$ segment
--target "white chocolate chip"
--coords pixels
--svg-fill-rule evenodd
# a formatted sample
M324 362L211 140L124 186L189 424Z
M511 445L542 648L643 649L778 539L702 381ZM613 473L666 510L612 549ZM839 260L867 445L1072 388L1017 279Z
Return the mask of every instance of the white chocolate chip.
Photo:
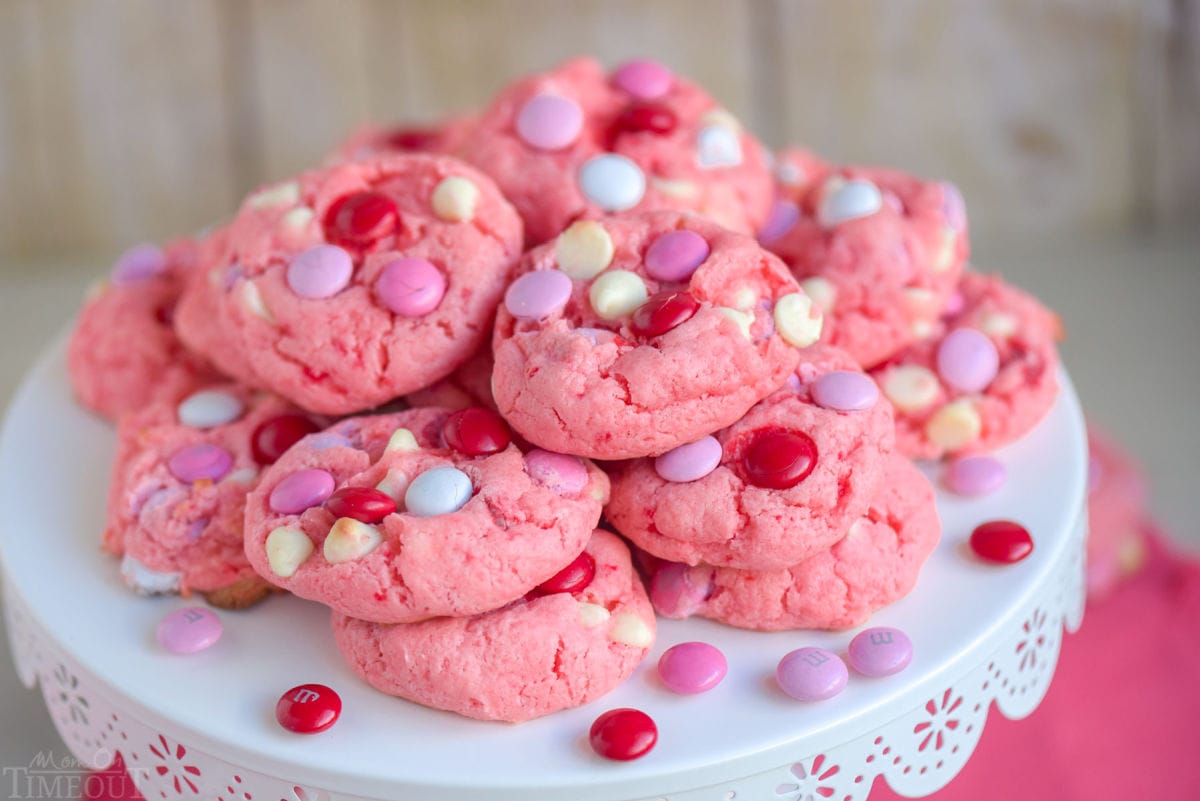
M216 287L222 286L224 282L224 277L226 273L226 269L221 267L214 267L208 271L208 280L210 285Z
M623 270L614 270L601 274L593 283L589 292L589 298L593 309L598 316L606 320L613 320L630 314L645 302L648 297L647 287L641 277L631 271Z
M606 493L600 486L594 483L589 493L592 498L603 503L607 501Z
M241 288L241 299L244 306L253 314L270 323L274 324L275 320L265 303L257 286L253 281L245 281Z
M1001 312L992 312L984 314L980 323L980 330L989 335L1000 338L1008 338L1017 332L1018 322L1015 316Z
M956 451L978 440L982 431L982 423L979 413L969 398L961 398L947 404L937 411L925 424L925 433L929 440L939 447L947 451Z
M592 628L602 624L608 620L610 616L609 611L604 607L599 605L586 602L577 602L580 622L586 628Z
M259 471L254 468L245 468L229 473L222 481L240 483L246 485L252 485L258 477Z
M435 214L442 220L450 222L467 222L473 219L479 196L479 189L471 180L460 176L452 176L442 180L435 189L431 197L431 205Z
M617 616L608 636L611 640L639 648L648 648L653 644L654 634L651 628L639 617L632 614L627 613Z
M407 452L414 452L421 449L413 433L408 428L398 428L392 434L385 448L385 453L398 451Z
M576 221L557 237L555 248L555 258L559 269L569 277L578 280L589 280L605 270L613 259L614 247L611 237L602 224L594 221Z
M297 232L305 230L315 218L315 213L312 208L305 206L297 206L286 213L282 219L283 224L287 229Z
M251 196L246 203L251 209L262 209L279 206L297 204L300 199L300 188L298 182L290 181L267 187Z
M699 189L696 183L682 179L671 179L652 177L651 184L654 189L672 198L683 200L692 200L698 195Z
M936 300L934 293L930 290L917 287L907 287L902 290L902 292L906 305L910 311L917 313L927 314L932 311Z
M718 306L717 311L737 325L743 336L747 339L751 339L751 330L754 320L754 315L752 312L744 311L724 306Z
M800 292L785 295L776 302L774 316L776 329L786 342L798 348L808 347L819 339L823 325L823 315L807 294Z
M933 262L932 267L935 272L943 272L951 266L954 256L956 248L957 233L953 228L945 227L942 233L942 241L938 252Z
M266 554L272 572L282 578L290 578L315 549L311 540L303 531L288 527L278 527L270 532L265 543Z
M327 562L335 564L356 560L370 553L382 543L382 535L376 527L347 517L336 520L324 542L323 555Z
M904 412L917 412L926 408L937 398L940 386L937 376L930 370L918 365L902 365L889 370L885 376L882 388L884 393L897 409Z
M703 114L700 120L701 126L716 126L723 127L736 132L740 132L743 128L737 117L724 108L716 107Z
M834 308L837 292L836 287L828 280L819 276L805 279L799 283L804 291L823 312L829 312Z
M753 289L748 287L741 287L735 294L735 308L743 311L752 309L756 304L758 299L757 295Z
M923 340L928 338L934 334L934 326L932 322L927 320L918 319L913 321L910 326L910 330L914 338L918 340Z
M389 469L384 478L377 484L375 488L392 498L398 504L402 503L403 497L410 481L408 475L402 471L393 469Z

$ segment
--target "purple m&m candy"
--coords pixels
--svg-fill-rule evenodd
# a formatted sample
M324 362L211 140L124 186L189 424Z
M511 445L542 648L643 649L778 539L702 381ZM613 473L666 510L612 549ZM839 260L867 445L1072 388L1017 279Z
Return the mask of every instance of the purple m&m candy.
M163 618L156 630L156 639L165 650L177 654L192 654L208 648L218 641L222 633L222 624L216 614L206 608L198 607L189 607L176 610Z
M509 313L520 319L543 319L561 310L570 298L573 286L570 278L563 272L556 270L541 270L528 273L516 279L509 287L505 295L505 306Z
M776 199L766 222L758 233L758 240L762 243L768 243L779 239L794 227L800 218L800 211L798 206L793 202L783 199Z
M687 280L708 257L710 253L710 247L707 241L697 233L687 230L676 230L662 235L655 239L647 249L644 259L646 270L650 276L660 281L679 282Z
M946 470L944 480L947 487L956 494L969 497L982 496L998 490L1007 480L1007 470L1003 463L991 456L978 455L958 458L949 464Z
M420 317L429 314L439 306L445 294L447 285L445 276L437 267L427 260L420 258L400 258L391 262L383 269L375 283L375 291L381 302L394 313L406 317Z
M142 281L155 277L163 272L166 268L166 260L164 254L157 246L147 243L143 243L134 246L123 253L117 260L112 269L111 279L115 285L126 285Z
M665 686L679 694L694 694L704 692L718 685L727 674L727 660L719 649L707 643L701 642L687 642L673 646L663 653L658 663L658 672Z
M720 463L723 453L722 445L711 435L694 442L679 446L657 457L654 464L657 474L666 481L681 483L695 481L711 473Z
M881 677L891 675L903 669L910 663L913 653L912 643L904 633L897 629L885 627L867 628L854 637L849 646L848 655L851 666L860 674L871 677Z
M791 652L784 656L777 666L776 677L781 689L791 697L804 701L818 701L833 697L844 689L848 680L848 671L845 664L836 654L824 649L813 647L806 647Z
M814 401L822 407L838 411L864 411L873 408L878 401L879 391L875 381L863 373L852 371L833 371L822 375L814 383L812 392Z
M281 480L271 492L268 501L271 510L281 514L300 514L309 508L323 504L332 494L335 488L335 478L327 471L320 469L306 469L292 473Z
M216 481L225 476L232 469L233 457L229 452L220 447L208 444L199 444L179 449L169 458L167 466L172 475L180 481L191 482L205 479Z
M353 271L353 263L349 254L343 249L334 245L323 244L308 248L291 259L286 271L286 280L289 286L296 295L309 299L321 299L334 296L348 285Z
M946 384L962 392L979 392L985 389L997 375L999 364L999 355L995 345L985 334L970 328L960 328L948 334L939 345L936 358L938 373Z
M542 94L533 97L524 104L518 113L515 124L518 135L527 144L538 149L552 151L568 147L577 140L583 126L583 111L574 100L552 94Z

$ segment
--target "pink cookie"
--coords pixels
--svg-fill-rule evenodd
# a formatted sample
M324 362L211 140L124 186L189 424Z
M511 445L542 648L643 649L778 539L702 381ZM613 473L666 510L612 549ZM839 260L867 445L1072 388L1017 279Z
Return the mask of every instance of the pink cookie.
M944 456L992 451L1021 437L1038 423L1053 404L1058 392L1056 338L1060 336L1059 320L1033 297L1003 282L999 277L967 272L960 283L961 307L941 321L934 336L911 346L887 363L870 372L896 409L897 449L911 458L934 459Z
M764 630L805 629L844 629L862 625L873 612L905 596L914 587L920 570L938 542L941 528L931 484L908 460L895 454L887 459L880 490L865 512L831 548L787 569L760 571L676 564L660 565L651 583L651 597L659 614L679 619L694 614L741 628Z
M628 462L614 468L612 499L605 516L623 535L654 556L676 562L758 570L785 569L829 548L864 514L882 479L886 456L893 450L893 418L891 408L846 354L824 346L806 350L795 381L756 405L740 421L712 436L659 457Z
M474 617L438 619L419 623L395 625L373 624L334 613L333 624L337 644L352 669L378 690L431 707L448 710L475 719L520 722L594 701L627 679L647 654L655 635L655 616L642 584L632 568L627 548L616 536L597 529L585 549L595 565L595 578L581 590L532 597Z
M447 156L407 155L335 165L262 190L249 198L229 227L219 261L205 266L210 281L193 283L199 314L187 314L178 322L186 340L201 345L219 367L314 411L339 415L370 408L425 387L448 375L482 345L488 334L492 316L519 255L522 240L521 221L486 176ZM191 330L218 328L217 334Z
M555 240L527 253L497 315L494 343L493 391L500 412L527 440L549 449L603 459L631 458L661 453L735 422L756 402L781 386L800 358L797 350L817 340L823 320L780 262L746 236L729 232L699 217L675 212L651 212L575 223Z
M159 401L175 402L196 388L222 379L202 358L186 349L176 336L171 324L177 301L195 265L199 244L192 240L177 240L161 250L151 245L140 245L125 252L114 267L110 279L84 302L68 345L68 371L77 396L84 405L113 420Z
M762 146L705 92L653 62L631 62L608 74L595 59L579 58L550 71L522 79L502 91L483 115L465 147L465 158L493 177L525 220L527 242L534 246L555 236L574 220L625 211L666 209L697 212L733 230L752 234L766 220L774 189Z
M1088 434L1090 457L1088 506L1087 576L1089 597L1105 597L1121 581L1142 567L1146 558L1146 483L1142 471L1129 454L1090 424Z
M429 387L406 396L405 401L412 407L434 406L452 409L458 409L479 405L496 411L496 403L492 393L492 376L494 365L491 342L487 341L478 352L449 376Z
M298 410L281 400L226 383L197 391L178 404L160 402L122 420L110 490L105 548L123 557L122 576L133 591L145 594L201 592L215 605L244 606L261 598L270 588L253 571L243 551L243 527L246 495L257 485L263 457L255 442L262 426L283 416L295 415ZM316 430L318 421L311 421L308 430Z
M345 614L379 623L405 623L443 615L464 616L483 613L515 600L555 574L582 551L608 497L609 480L597 467L574 457L537 451L524 454L509 442L509 432L496 413L476 408L453 413L444 409L416 409L395 414L349 419L303 441L278 460L246 503L246 550L252 564L262 577L302 597L317 600Z
M771 216L758 235L765 246L782 257L814 299L824 304L834 322L822 340L844 349L867 368L879 364L915 340L929 336L952 295L968 254L965 208L958 190L948 183L926 182L895 170L830 165L799 149L781 152L776 169L780 176L779 194Z
M381 156L411 153L425 153L458 156L478 121L474 114L444 119L429 126L400 125L386 126L368 125L355 130L342 141L328 159L328 164L342 161L371 159Z

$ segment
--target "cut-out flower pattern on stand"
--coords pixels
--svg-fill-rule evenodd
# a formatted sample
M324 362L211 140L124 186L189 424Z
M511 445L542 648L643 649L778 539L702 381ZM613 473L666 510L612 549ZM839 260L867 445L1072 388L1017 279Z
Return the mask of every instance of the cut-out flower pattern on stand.
M820 801L834 797L836 789L831 780L840 772L840 766L834 764L823 755L819 755L812 760L811 766L807 766L803 763L796 763L791 768L791 772L799 782L780 784L776 789L777 796L788 801Z
M925 708L929 715L930 719L919 722L914 726L913 733L921 738L918 745L918 751L923 752L931 746L940 752L946 745L949 734L958 730L961 722L955 714L963 702L963 695L955 696L952 688L945 691L939 704L934 698L927 702Z

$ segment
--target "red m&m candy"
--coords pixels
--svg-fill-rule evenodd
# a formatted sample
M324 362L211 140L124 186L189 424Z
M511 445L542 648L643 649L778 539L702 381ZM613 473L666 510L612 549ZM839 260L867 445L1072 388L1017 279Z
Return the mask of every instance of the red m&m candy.
M817 462L818 452L815 442L804 433L779 429L765 429L758 432L743 453L741 461L744 474L747 480L760 487L775 489L788 489L798 484L812 472Z
M669 134L677 127L677 117L667 106L655 104L637 104L627 107L618 118L616 124L616 133L641 133L645 132L661 135Z
M1032 553L1034 546L1033 540L1027 529L1015 522L1006 520L998 520L984 523L975 528L970 537L970 547L982 559L989 562L1004 564L1013 563L1023 560Z
M599 755L612 760L628 761L643 756L653 748L657 741L658 734L656 725L650 717L639 710L628 708L618 708L604 713L595 720L590 729L589 740L592 747Z
M324 504L326 509L337 517L347 517L368 524L378 523L397 510L396 500L380 490L368 487L344 487L331 495Z
M375 192L363 191L344 196L333 203L327 211L323 221L325 237L329 243L352 248L363 248L394 232L399 222L398 210L393 200L385 195Z
M448 446L469 456L490 455L503 450L511 443L511 434L505 421L496 413L484 408L474 407L457 411L448 417L443 427L443 436Z
M251 436L251 446L255 461L264 465L272 464L280 458L286 450L305 436L320 430L319 426L306 416L298 414L287 414L278 416L265 421L254 430Z
M330 688L319 684L305 684L291 688L282 695L276 705L276 718L281 726L290 731L303 734L319 733L331 727L339 717L342 707L340 696Z
M655 294L634 311L631 320L631 328L635 334L645 337L659 336L677 327L695 315L700 304L692 295L683 291L669 291Z
M537 587L534 591L533 595L544 595L560 593L572 593L579 592L587 588L595 577L596 567L594 559L589 553L583 552L565 568Z

